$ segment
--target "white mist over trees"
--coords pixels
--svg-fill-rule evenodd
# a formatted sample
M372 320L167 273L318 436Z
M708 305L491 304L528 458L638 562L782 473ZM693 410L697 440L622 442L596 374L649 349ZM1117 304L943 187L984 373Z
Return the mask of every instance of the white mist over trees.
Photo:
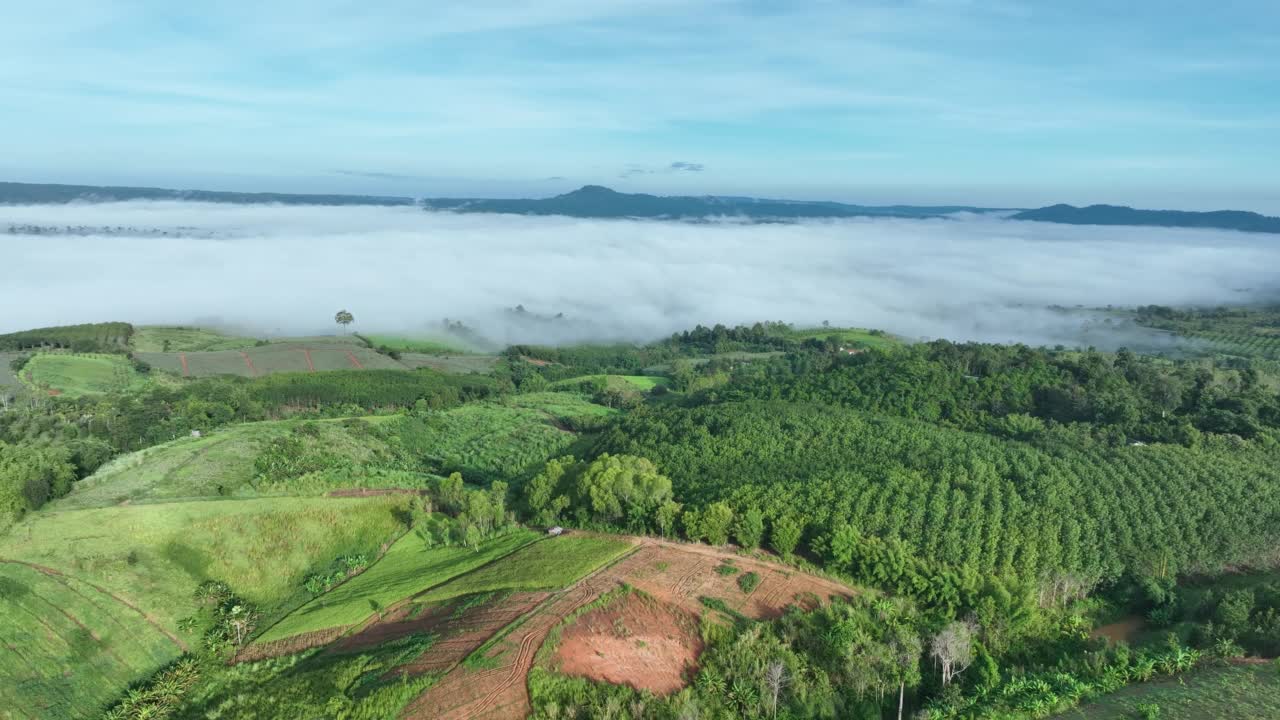
M174 202L128 202L61 206L0 207L0 226L139 228L139 234L7 234L0 287L1 331L84 321L121 319L137 323L189 323L213 318L266 333L333 332L333 301L342 301L368 331L430 328L446 317L460 319L500 342L599 339L649 339L694 325L775 320L817 325L823 322L877 327L908 336L1041 343L1078 343L1083 315L1048 311L1047 307L1241 302L1280 287L1280 243L1273 237L1221 231L1082 227L968 216L944 220L869 219L777 224L647 222L426 212L413 208L226 205ZM506 309L520 305L529 311L516 323Z

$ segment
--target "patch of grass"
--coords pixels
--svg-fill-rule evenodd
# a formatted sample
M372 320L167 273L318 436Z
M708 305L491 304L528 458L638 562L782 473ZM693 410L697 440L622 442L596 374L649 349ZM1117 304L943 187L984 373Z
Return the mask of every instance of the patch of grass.
M1153 704L1160 708L1159 720L1201 720L1205 718L1280 718L1280 670L1272 663L1257 665L1208 666L1179 676L1133 685L1055 716L1062 719L1087 718L1091 720L1127 719L1141 717L1138 712L1139 706Z
M315 421L290 420L249 423L222 428L198 438L186 437L117 458L74 486L72 492L51 506L57 509L98 507L116 504L216 497L251 497L266 494L319 494L328 490L349 487L420 487L423 481L411 478L385 477L358 469L384 455L389 445L372 433L360 431L390 421L390 417ZM346 463L341 471L315 477L305 476L294 481L261 486L255 481L255 459L271 440L288 435L305 422L315 427L315 435L299 435L304 443Z
M456 338L426 335L390 334L361 334L376 348L385 348L398 352L411 352L424 354L447 355L468 354L474 350L470 347Z
M820 327L793 330L790 336L799 341L813 339L826 340L835 336L838 343L847 348L880 349L886 349L903 344L901 339L883 332L857 328L827 328Z
M758 574L754 572L747 572L737 578L737 584L744 594L749 594L760 584L760 578Z
M230 335L216 330L195 327L173 326L143 326L136 328L131 340L133 348L140 352L183 352L232 350L254 346L259 341L254 338Z
M424 593L414 599L420 602L438 602L472 594L502 590L521 591L564 587L629 551L634 545L623 540L603 536L573 534L534 543L500 560Z
M32 387L71 397L117 392L121 392L142 384L144 380L124 356L101 354L57 354L43 353L31 358L20 376Z
M301 607L264 632L257 641L268 642L323 629L354 625L401 600L506 556L538 538L538 534L524 530L519 530L487 541L477 550L460 547L426 546L412 531L395 543L381 559L366 571Z
M130 684L156 671L179 655L179 647L146 621L142 614L75 578L50 575L29 567L12 563L0 563L0 647L4 648L0 670L0 708L27 710L16 717L94 718Z
M404 677L393 671L430 650L436 639L432 634L419 633L399 638L355 653L332 653L321 650L255 662L209 667L205 676L174 713L175 720L207 720L211 718L345 718L349 720L381 720L398 717L405 706L435 682L437 676Z
M267 616L304 595L302 579L342 553L377 554L379 545L403 531L402 517L407 514L408 496L394 495L368 498L271 498L252 501L224 500L112 507L65 511L40 511L20 523L0 540L0 557L41 564L96 584L136 604L168 630L178 632L178 621L197 611L191 592L204 580L218 580L228 583L236 594L258 605Z
M715 571L720 575L731 575L740 572L740 569L733 565L727 562L726 562L716 566Z
M395 430L408 452L425 459L433 471L442 474L458 471L470 482L511 481L541 466L548 459L566 452L578 437L564 428L582 416L607 417L615 411L588 402L577 396L558 393L541 393L514 397L492 402L472 403L447 411L405 418Z
M604 388L615 388L637 391L648 391L659 385L666 386L670 384L670 379L664 376L652 375L607 375L599 374L575 377L553 383L552 388L576 388L586 385L595 385Z
M400 354L399 363L411 369L426 367L442 372L453 374L491 374L500 359L497 355L480 355L476 354L458 355L436 355L420 353L405 352Z

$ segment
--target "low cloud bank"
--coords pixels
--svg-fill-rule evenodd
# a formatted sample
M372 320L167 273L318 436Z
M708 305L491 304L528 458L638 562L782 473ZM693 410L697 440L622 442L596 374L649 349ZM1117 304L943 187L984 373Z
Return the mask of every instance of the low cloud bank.
M1235 303L1263 299L1280 289L1280 244L1275 237L1216 231L1066 226L981 217L930 220L871 219L760 225L586 220L567 218L431 213L411 208L226 205L174 202L1 207L0 331L118 318L136 323L187 323L208 318L275 334L329 332L339 307L355 313L356 329L408 331L433 328L445 317L463 320L498 341L645 340L694 326L772 321L877 327L914 338L1113 345L1133 339L1089 313L1052 311L1048 306ZM535 314L566 317L555 322L517 322L504 310L518 305ZM27 225L61 229L28 235Z

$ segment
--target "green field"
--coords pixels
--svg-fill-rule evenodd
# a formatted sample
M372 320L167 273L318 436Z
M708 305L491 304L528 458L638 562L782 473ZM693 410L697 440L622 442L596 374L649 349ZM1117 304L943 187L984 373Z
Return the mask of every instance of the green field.
M70 397L125 391L142 383L144 378L139 375L125 357L118 355L96 354L45 354L36 355L28 362L22 373L22 378L30 385L49 392Z
M1141 718L1137 707L1142 704L1159 706L1158 720L1205 720L1211 718L1246 718L1251 719L1280 718L1280 669L1273 663L1207 667L1178 676L1131 686L1055 716L1063 720L1087 719L1097 720Z
M440 602L467 595L497 591L517 591L556 588L567 586L599 567L621 556L635 546L624 540L610 537L581 534L569 534L530 545L500 560L415 597L415 602L424 603Z
M539 535L529 531L519 530L484 542L477 550L462 547L426 546L414 532L408 533L393 545L383 558L366 571L298 609L270 628L258 638L258 642L268 642L329 628L354 625L386 607L500 558L537 539Z
M442 372L457 374L468 374L472 373L485 374L491 373L500 359L498 356L473 354L461 355L437 355L409 352L400 354L399 363L411 369L426 367Z
M331 489L372 486L361 482L345 483L335 477L331 484L306 483L306 490L282 486L260 486L255 475L254 461L268 442L286 435L306 422L315 426L315 435L300 435L305 448L321 448L330 457L340 459L354 468L372 460L380 453L387 451L387 444L349 424L353 421L367 428L396 421L392 416L345 420L302 421L296 420L259 422L224 427L198 438L183 438L117 458L74 486L71 493L50 507L62 510L142 502L153 502L215 497L252 497L261 494L317 494Z
M136 328L132 340L132 345L136 352L184 352L234 350L254 346L259 340L252 338L225 334L218 331L204 328L176 326L142 326Z
M397 352L409 352L425 354L450 355L469 354L475 350L459 339L444 336L395 334L361 334L376 348L384 348Z
M64 511L41 511L15 526L0 542L0 558L37 563L96 584L143 607L163 627L177 633L178 621L196 611L192 590L204 580L220 580L268 614L300 595L302 578L341 555L358 552L376 554L380 544L401 533L408 496L394 495L368 498L273 498L250 501L228 500L126 506Z
M791 335L794 339L802 341L810 339L826 340L834 337L840 345L849 348L884 349L899 345L903 342L895 336L884 333L874 333L870 330L858 328L818 328L795 329Z
M607 375L599 374L575 377L553 383L552 388L575 388L585 385L596 385L606 388L616 388L643 391L648 391L659 385L665 386L670 384L670 379L664 376L652 375Z
M410 452L428 459L439 473L462 472L469 482L498 479L512 480L533 469L548 459L564 452L576 441L577 435L567 429L587 418L610 416L618 411L593 404L578 396L564 393L540 393L514 396L500 401L473 403L447 411L405 419L399 431L401 439Z
M99 717L104 706L117 698L128 684L153 672L180 654L180 647L147 621L140 612L74 578L46 573L24 565L0 562L0 688L0 718L82 718Z

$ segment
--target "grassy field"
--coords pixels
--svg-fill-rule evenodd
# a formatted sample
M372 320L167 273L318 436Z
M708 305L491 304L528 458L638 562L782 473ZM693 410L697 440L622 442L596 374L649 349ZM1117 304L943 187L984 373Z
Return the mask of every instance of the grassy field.
M133 349L139 352L187 352L233 350L255 346L258 339L231 335L205 328L174 326L142 326L136 328L132 340Z
M405 369L406 366L363 346L357 342L336 338L297 339L234 350L220 350L197 352L137 352L137 356L154 367L171 373L193 377L203 377L222 374L254 377L281 372L302 372L347 369Z
M653 375L587 375L554 382L552 388L575 388L586 384L595 385L601 385L606 388L617 387L621 389L639 390L643 392L651 390L658 385L670 385L670 379L666 377Z
M336 488L378 486L359 482L346 483L336 476L324 483L301 483L298 488L277 485L261 486L256 482L254 462L266 444L309 422L315 426L317 434L300 436L306 447L320 449L357 467L387 450L387 444L376 437L357 431L342 420L303 421L287 420L250 423L226 427L197 438L183 438L117 458L75 485L69 495L55 502L52 508L63 510L133 503L217 497L251 497L263 494L317 494ZM396 418L387 416L364 418L353 421L369 426L394 422Z
M601 566L617 558L633 547L631 543L619 538L582 534L569 534L530 545L500 560L415 597L415 602L427 603L444 601L467 595L497 591L533 590L564 587Z
M376 554L380 544L401 533L408 496L396 495L366 498L274 498L251 501L227 500L143 505L35 513L0 539L0 557L40 564L93 583L137 604L170 631L177 632L178 620L196 611L191 594L198 583L212 579L228 582L235 591L268 613L301 596L302 578L341 555L358 552Z
M393 334L361 334L376 348L385 347L390 350L400 352L410 352L424 354L450 355L469 354L474 349L458 339L445 336Z
M45 573L23 565L0 562L0 659L0 716L8 718L99 718L103 706L115 699L132 681L148 675L177 656L180 648L132 608L76 579Z
M1176 677L1131 686L1056 716L1063 720L1087 719L1100 720L1140 718L1138 706L1142 704L1159 706L1158 720L1204 720L1210 718L1280 718L1280 670L1273 662L1259 665L1207 667Z
M591 403L578 396L562 393L541 393L507 398L501 401L468 404L458 408L421 417L406 418L398 433L409 451L428 459L442 475L458 470L471 482L515 479L550 458L566 451L578 437L566 427L582 417L603 417L617 412Z
M28 362L22 373L22 378L31 386L70 397L123 391L140 384L145 380L134 369L125 357L118 355L94 354L52 354L47 353L37 355Z
M400 355L399 363L411 369L426 367L442 372L456 374L488 374L493 372L494 367L500 360L499 356L474 354L460 355L436 355L420 353L406 352Z
M793 330L792 337L797 340L817 339L824 340L834 336L840 344L847 348L884 349L899 345L903 342L897 337L884 333L874 333L870 330L857 328L827 328L819 327Z
M539 537L536 533L521 530L487 541L476 550L461 547L425 546L421 538L411 531L391 547L383 558L366 571L298 609L270 628L258 638L258 642L269 642L323 629L353 625L398 601L440 584L511 553Z

